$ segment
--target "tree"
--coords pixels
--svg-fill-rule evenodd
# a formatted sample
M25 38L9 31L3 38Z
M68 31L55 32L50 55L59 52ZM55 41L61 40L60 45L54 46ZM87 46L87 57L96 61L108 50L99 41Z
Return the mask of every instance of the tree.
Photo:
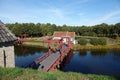
M39 36L44 36L48 35L48 32L51 36L54 32L55 31L69 31L77 33L75 34L79 36L81 35L84 36L94 36L103 37L101 36L106 37L110 37L117 38L115 37L120 36L120 23L117 23L113 25L109 25L105 23L99 24L100 25L90 26L67 26L69 25L57 26L58 25L48 23L46 24L36 23L38 24L30 23L17 23L13 24L6 24L6 25L14 34L18 36L18 35L22 34L26 34L25 33L30 35L32 36L36 36L41 35Z
M116 35L117 33L120 37L120 23L116 23L118 24L115 24L114 28Z

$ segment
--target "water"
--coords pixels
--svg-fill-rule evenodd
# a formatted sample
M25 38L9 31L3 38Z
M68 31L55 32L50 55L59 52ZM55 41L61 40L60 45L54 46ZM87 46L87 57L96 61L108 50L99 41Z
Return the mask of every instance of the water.
M74 51L74 54L72 58L68 64L65 64L65 66L63 70L66 72L66 71L79 72L87 74L100 74L109 75L120 76L120 51L110 50L112 51L108 50L109 51L103 50L105 51Z
M70 55L66 57L64 61L61 65L61 70L66 72L70 71L75 72L79 72L87 74L98 74L109 75L118 76L119 78L120 74L120 50L103 50L97 51L99 50L95 51L86 50L84 51L74 51L68 54ZM39 57L43 55L47 52L47 50L42 48L26 47L21 48L17 47L15 47L15 59L16 67L23 67L29 64Z
M26 67L27 65L31 63L36 59L43 55L47 52L47 49L42 48L38 48L32 47L22 46L24 47L15 47L15 66L18 67Z

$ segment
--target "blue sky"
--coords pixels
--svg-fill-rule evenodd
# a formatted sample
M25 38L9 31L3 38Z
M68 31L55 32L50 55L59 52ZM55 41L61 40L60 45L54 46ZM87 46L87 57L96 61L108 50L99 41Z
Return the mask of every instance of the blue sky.
M13 23L17 22L22 23L27 23L31 22L36 23L40 22L41 23L49 23L59 25L64 25L62 24L71 25L79 25L77 26L86 25L94 25L103 23L114 24L120 22L120 0L0 0L0 20L1 20L5 23Z

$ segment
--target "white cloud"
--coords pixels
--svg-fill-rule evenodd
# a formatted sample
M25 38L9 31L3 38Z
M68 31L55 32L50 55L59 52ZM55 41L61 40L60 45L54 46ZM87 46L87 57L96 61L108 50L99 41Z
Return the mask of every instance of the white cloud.
M104 15L98 18L90 19L88 24L90 25L94 25L104 23L113 24L113 22L119 22L114 20L118 20L120 15L120 10L116 10L118 11L111 12Z
M108 15L105 15L98 20L98 21L102 22L100 21L106 21L112 18L113 17L118 16L116 15L120 15L120 9L119 11L115 11L107 14Z

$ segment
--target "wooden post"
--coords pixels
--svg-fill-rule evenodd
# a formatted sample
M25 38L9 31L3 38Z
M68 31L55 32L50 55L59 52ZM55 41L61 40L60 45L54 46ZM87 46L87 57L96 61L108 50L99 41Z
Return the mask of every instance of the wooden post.
M6 55L5 50L3 50L4 62L4 67L6 67Z

